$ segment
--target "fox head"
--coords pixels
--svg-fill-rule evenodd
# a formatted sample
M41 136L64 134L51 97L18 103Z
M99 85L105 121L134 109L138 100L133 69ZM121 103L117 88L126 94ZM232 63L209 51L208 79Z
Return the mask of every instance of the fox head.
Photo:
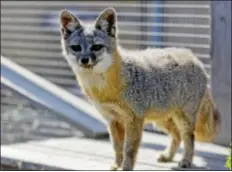
M62 10L60 14L61 38L63 53L67 60L69 64L75 72L88 71L93 71L99 73L103 73L112 65L113 61L113 54L116 48L116 39L117 35L116 30L116 19L117 21L116 11L112 8L108 8L103 11L91 25L84 24L80 19L72 14L66 10Z

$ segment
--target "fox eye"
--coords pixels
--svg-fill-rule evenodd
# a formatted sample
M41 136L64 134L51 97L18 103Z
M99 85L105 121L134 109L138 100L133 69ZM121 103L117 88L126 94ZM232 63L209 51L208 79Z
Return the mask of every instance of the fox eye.
M71 45L70 48L74 51L76 52L81 51L81 46L79 45Z
M92 51L97 51L101 50L104 46L105 45L98 44L94 44L96 45L92 45L91 50Z

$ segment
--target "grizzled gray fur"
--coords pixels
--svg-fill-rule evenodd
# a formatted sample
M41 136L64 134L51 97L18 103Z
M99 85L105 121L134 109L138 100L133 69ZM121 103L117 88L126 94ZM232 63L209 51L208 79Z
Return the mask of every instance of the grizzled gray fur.
M183 53L190 50L174 48L167 48L165 49L152 49L123 56L122 67L122 74L128 86L124 94L125 97L132 108L136 110L136 114L140 116L143 115L146 110L151 107L164 110L172 107L172 106L185 108L187 114L194 115L207 88L207 75L198 59L178 56L178 53Z

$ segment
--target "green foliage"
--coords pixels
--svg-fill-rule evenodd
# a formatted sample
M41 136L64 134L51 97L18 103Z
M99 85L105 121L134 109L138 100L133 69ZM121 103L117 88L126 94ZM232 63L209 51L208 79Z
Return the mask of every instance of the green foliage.
M231 158L232 154L231 156L232 152L232 145L231 143L229 150L229 154L227 158L226 165L227 169L232 170L232 165L231 160L232 162L232 156Z

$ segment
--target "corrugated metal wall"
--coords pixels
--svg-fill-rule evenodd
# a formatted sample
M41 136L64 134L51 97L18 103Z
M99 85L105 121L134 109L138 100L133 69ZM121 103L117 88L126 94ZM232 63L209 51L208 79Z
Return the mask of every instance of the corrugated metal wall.
M80 95L78 87L76 83L75 78L63 57L61 53L59 26L58 16L61 9L69 9L73 11L83 20L88 22L94 20L102 9L112 6L118 11L119 29L119 37L121 45L128 48L145 48L149 46L174 46L191 48L205 64L208 71L210 71L210 1L185 1L93 1L24 1L1 1L1 54L11 59L43 77L76 94Z

